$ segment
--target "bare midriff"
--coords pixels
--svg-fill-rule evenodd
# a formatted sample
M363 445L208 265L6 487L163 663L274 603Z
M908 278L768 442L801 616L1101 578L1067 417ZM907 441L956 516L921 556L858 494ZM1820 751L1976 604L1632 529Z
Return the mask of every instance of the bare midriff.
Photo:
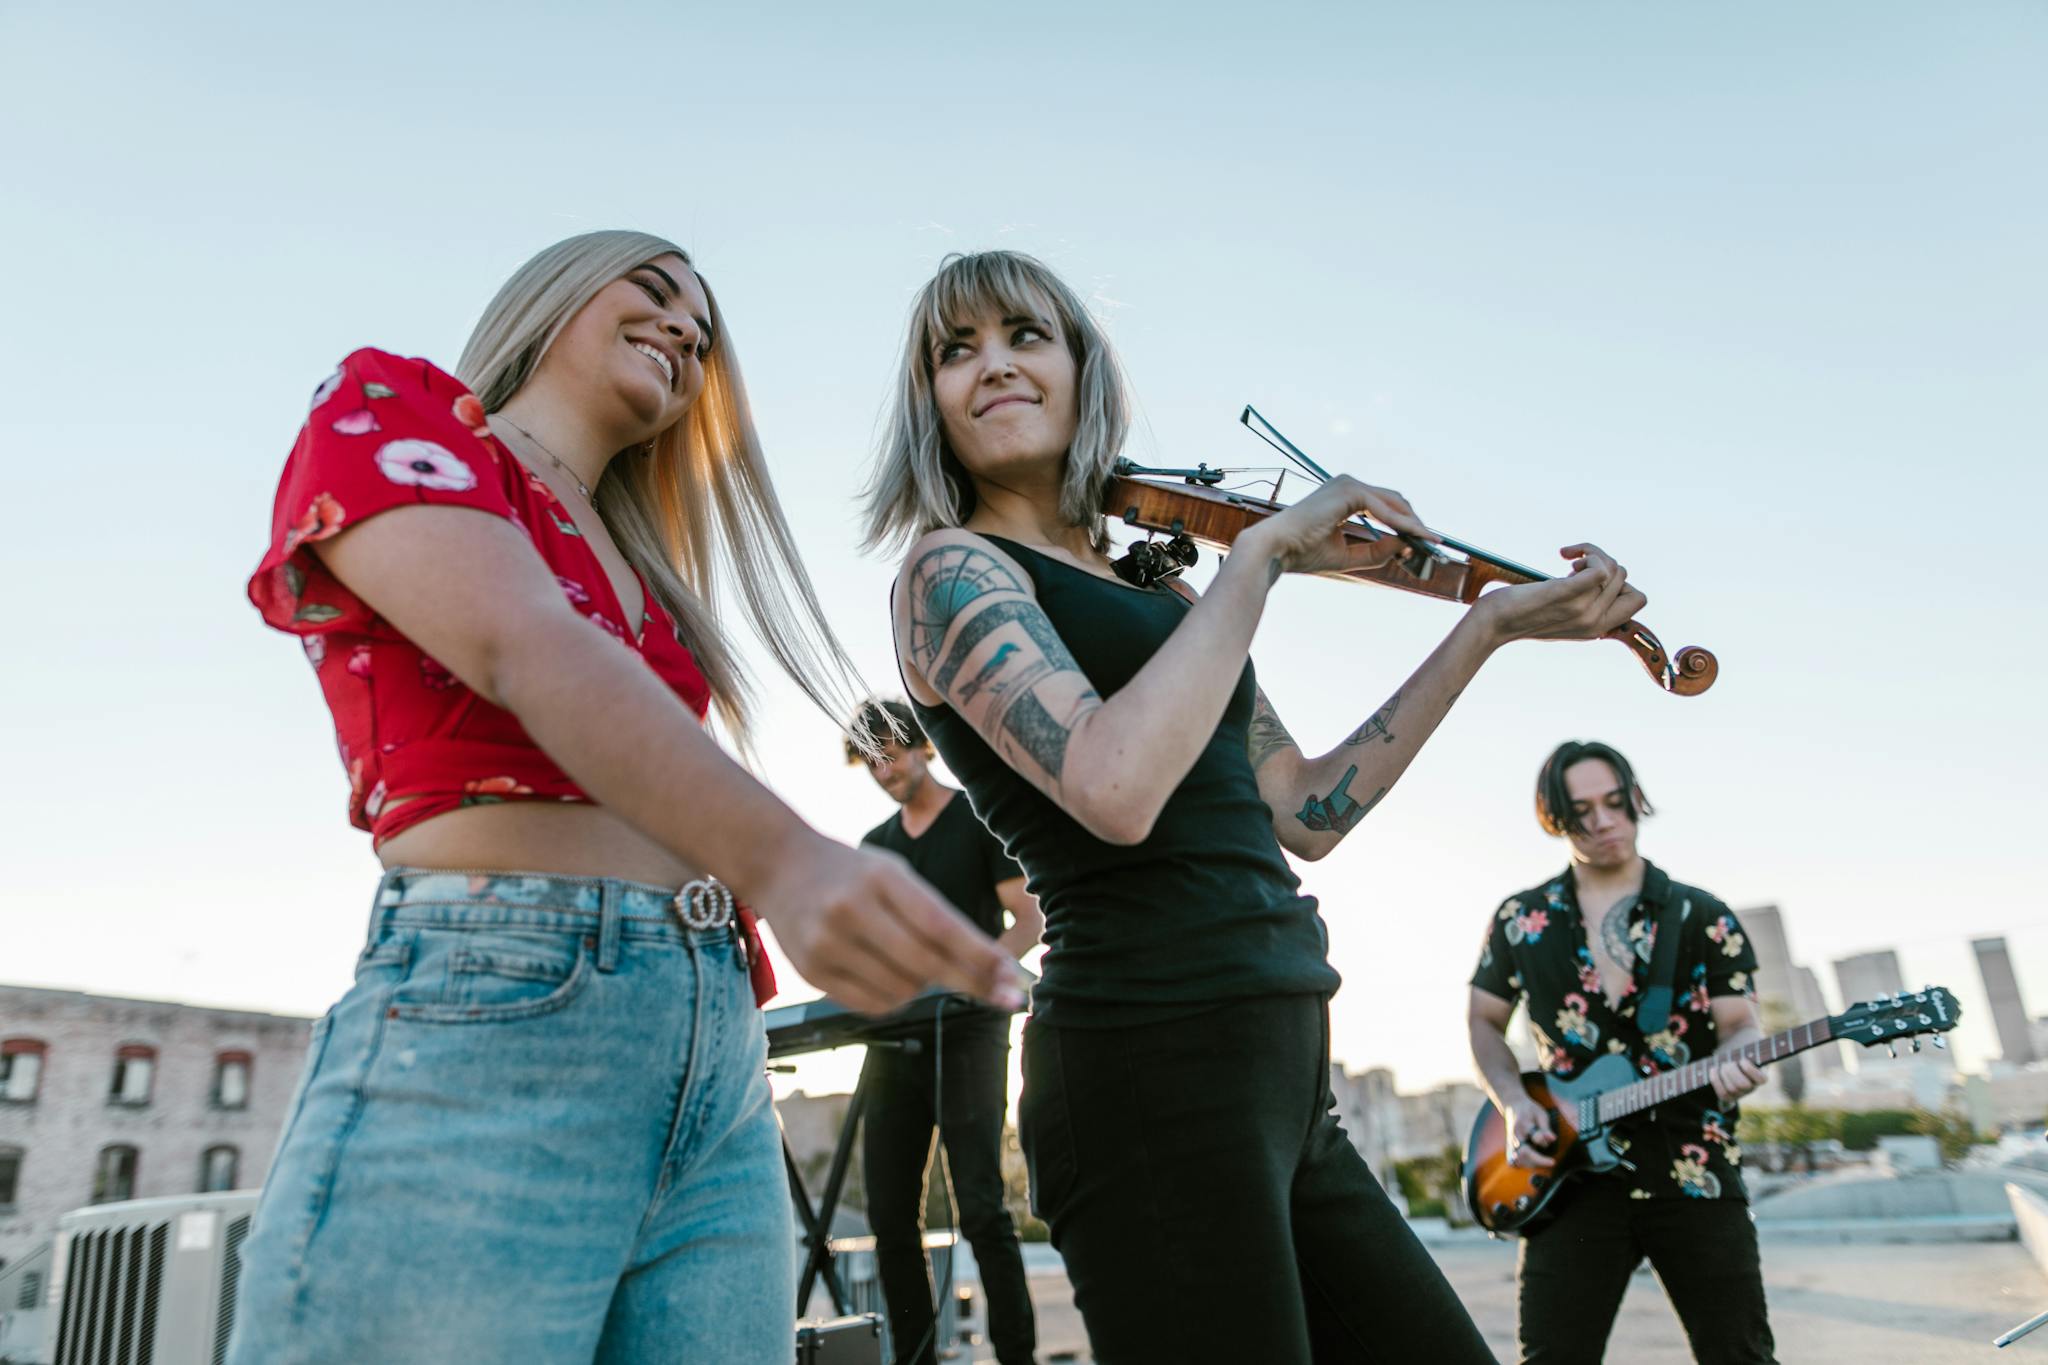
M678 887L701 874L606 808L590 804L530 801L512 801L461 808L434 816L389 838L377 848L383 866L433 869L527 871L589 877L612 877L664 887Z

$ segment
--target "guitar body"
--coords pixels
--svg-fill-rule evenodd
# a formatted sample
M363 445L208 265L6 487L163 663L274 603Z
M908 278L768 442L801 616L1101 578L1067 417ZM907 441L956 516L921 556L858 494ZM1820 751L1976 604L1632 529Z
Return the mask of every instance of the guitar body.
M1489 1102L1482 1106L1468 1139L1464 1161L1465 1201L1479 1224L1495 1235L1520 1233L1539 1221L1560 1188L1585 1171L1606 1171L1624 1163L1610 1141L1610 1124L1711 1085L1714 1056L1647 1078L1638 1076L1620 1053L1599 1056L1580 1076L1564 1079L1526 1072L1520 1078L1529 1095L1547 1110L1557 1141L1548 1151L1555 1165L1541 1170L1512 1167L1508 1161L1508 1129L1503 1115ZM1892 1048L1908 1039L1916 1052L1922 1035L1932 1035L1936 1047L1945 1046L1940 1035L1955 1028L1962 1012L1951 991L1931 985L1909 995L1904 992L1852 1005L1846 1010L1743 1045L1735 1054L1756 1065L1769 1065L1812 1047L1839 1040ZM1603 1107L1611 1122L1597 1120Z
M1522 1081L1529 1094L1548 1111L1557 1143L1545 1151L1556 1163L1547 1169L1510 1166L1506 1119L1490 1101L1482 1105L1467 1142L1464 1160L1464 1191L1467 1204L1479 1224L1494 1235L1515 1235L1542 1221L1546 1207L1564 1185L1583 1172L1612 1170L1621 1161L1610 1144L1608 1128L1590 1122L1593 1097L1641 1079L1621 1054L1600 1057L1580 1075L1569 1079L1524 1072Z

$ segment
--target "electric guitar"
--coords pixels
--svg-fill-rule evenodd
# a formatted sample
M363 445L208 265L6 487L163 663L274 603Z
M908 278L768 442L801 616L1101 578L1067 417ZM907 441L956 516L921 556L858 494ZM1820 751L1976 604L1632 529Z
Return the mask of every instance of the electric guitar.
M1531 1097L1548 1112L1556 1143L1544 1151L1556 1164L1541 1170L1510 1166L1507 1123L1490 1100L1482 1106L1468 1138L1463 1163L1465 1201L1480 1226L1497 1235L1519 1233L1540 1220L1548 1203L1562 1186L1584 1171L1605 1171L1626 1164L1609 1139L1612 1125L1627 1117L1710 1085L1715 1057L1644 1078L1622 1054L1608 1054L1595 1061L1581 1075L1566 1079L1535 1072L1524 1073L1521 1081ZM1916 1052L1922 1035L1933 1034L1936 1047L1947 1046L1938 1035L1954 1028L1961 1014L1955 998L1946 988L1928 987L1919 992L1876 999L1743 1046L1738 1055L1760 1065L1773 1064L1801 1051L1834 1041L1854 1041L1872 1047L1910 1038Z

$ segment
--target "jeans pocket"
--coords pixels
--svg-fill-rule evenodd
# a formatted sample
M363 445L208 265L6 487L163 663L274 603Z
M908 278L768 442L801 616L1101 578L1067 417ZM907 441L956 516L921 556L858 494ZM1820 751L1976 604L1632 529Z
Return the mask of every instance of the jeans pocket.
M473 1024L524 1020L552 1014L575 1002L594 972L588 938L508 932L421 931L414 945L413 968L392 999L390 1014L394 1019L425 1023Z

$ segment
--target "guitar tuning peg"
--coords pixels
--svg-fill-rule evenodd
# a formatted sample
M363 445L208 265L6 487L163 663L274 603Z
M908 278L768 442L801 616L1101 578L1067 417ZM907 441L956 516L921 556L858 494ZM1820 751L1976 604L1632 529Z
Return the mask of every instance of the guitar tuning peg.
M1896 1049L1896 1041L1886 1042L1886 1046L1889 1056L1895 1059L1898 1055Z
M1911 1050L1917 1054L1921 1050L1921 1042L1920 1038L1916 1036L1911 1040Z
M1943 1050L1947 1050L1948 1045L1943 1037L1936 1035L1931 1041L1935 1048Z

